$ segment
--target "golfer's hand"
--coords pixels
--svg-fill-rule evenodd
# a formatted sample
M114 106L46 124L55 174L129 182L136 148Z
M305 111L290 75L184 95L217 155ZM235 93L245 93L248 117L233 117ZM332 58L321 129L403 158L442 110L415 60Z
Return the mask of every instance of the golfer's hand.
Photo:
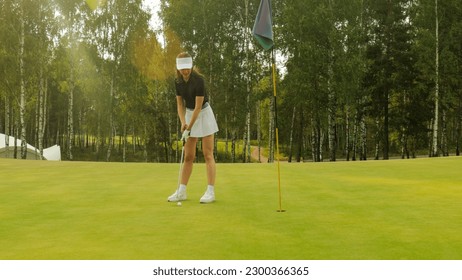
M181 127L181 131L184 132L186 130L188 130L188 124L184 123L182 123Z
M181 140L187 142L187 141L190 136L190 131L188 130L184 130L182 136Z

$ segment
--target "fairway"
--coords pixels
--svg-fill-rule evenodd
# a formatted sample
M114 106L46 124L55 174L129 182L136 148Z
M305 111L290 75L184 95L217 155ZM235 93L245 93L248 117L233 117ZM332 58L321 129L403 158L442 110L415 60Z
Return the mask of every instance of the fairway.
M321 163L281 163L282 205L286 212L278 213L277 164L217 164L216 203L205 205L197 203L205 188L205 164L196 164L188 189L188 200L180 207L165 200L176 188L179 164L66 162L32 161L0 159L1 176L0 195L0 259L92 260L97 259L120 260L169 259L218 260L281 259L339 260L438 259L462 259L462 157L403 160Z

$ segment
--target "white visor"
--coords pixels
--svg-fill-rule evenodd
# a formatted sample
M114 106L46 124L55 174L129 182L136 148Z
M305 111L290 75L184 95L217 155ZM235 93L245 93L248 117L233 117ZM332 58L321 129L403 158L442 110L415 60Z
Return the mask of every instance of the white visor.
M187 69L191 69L193 65L193 61L191 57L186 57L184 58L176 58L176 62L177 70Z

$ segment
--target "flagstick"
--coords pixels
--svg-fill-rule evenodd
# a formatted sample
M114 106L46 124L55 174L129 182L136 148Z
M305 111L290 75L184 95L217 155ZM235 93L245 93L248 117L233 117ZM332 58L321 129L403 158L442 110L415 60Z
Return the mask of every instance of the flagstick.
M261 0L254 26L252 32L255 37L262 47L266 50L272 49L271 57L272 55L272 68L273 84L274 100L275 122L276 150L277 157L278 179L279 203L279 208L278 212L286 212L282 208L281 184L280 181L280 170L279 147L279 136L278 132L277 109L277 102L276 79L276 71L275 64L274 47L272 23L271 8L271 0Z
M276 212L284 212L286 211L282 209L282 200L281 189L280 170L280 166L279 145L278 125L277 112L277 100L276 79L276 70L275 66L274 47L272 50L272 65L273 87L274 106L275 110L275 125L276 147L277 168L278 172L278 184L279 204L279 208Z

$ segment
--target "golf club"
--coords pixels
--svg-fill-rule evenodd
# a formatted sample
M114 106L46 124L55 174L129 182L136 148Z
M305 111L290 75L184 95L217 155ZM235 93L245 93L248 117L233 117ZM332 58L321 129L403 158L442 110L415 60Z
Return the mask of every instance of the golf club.
M178 181L176 195L178 203L181 203L178 196L179 194L180 185L181 181L182 170L183 166L184 152L186 140L183 138L181 139L183 143L181 152L180 161L180 166L178 178Z

